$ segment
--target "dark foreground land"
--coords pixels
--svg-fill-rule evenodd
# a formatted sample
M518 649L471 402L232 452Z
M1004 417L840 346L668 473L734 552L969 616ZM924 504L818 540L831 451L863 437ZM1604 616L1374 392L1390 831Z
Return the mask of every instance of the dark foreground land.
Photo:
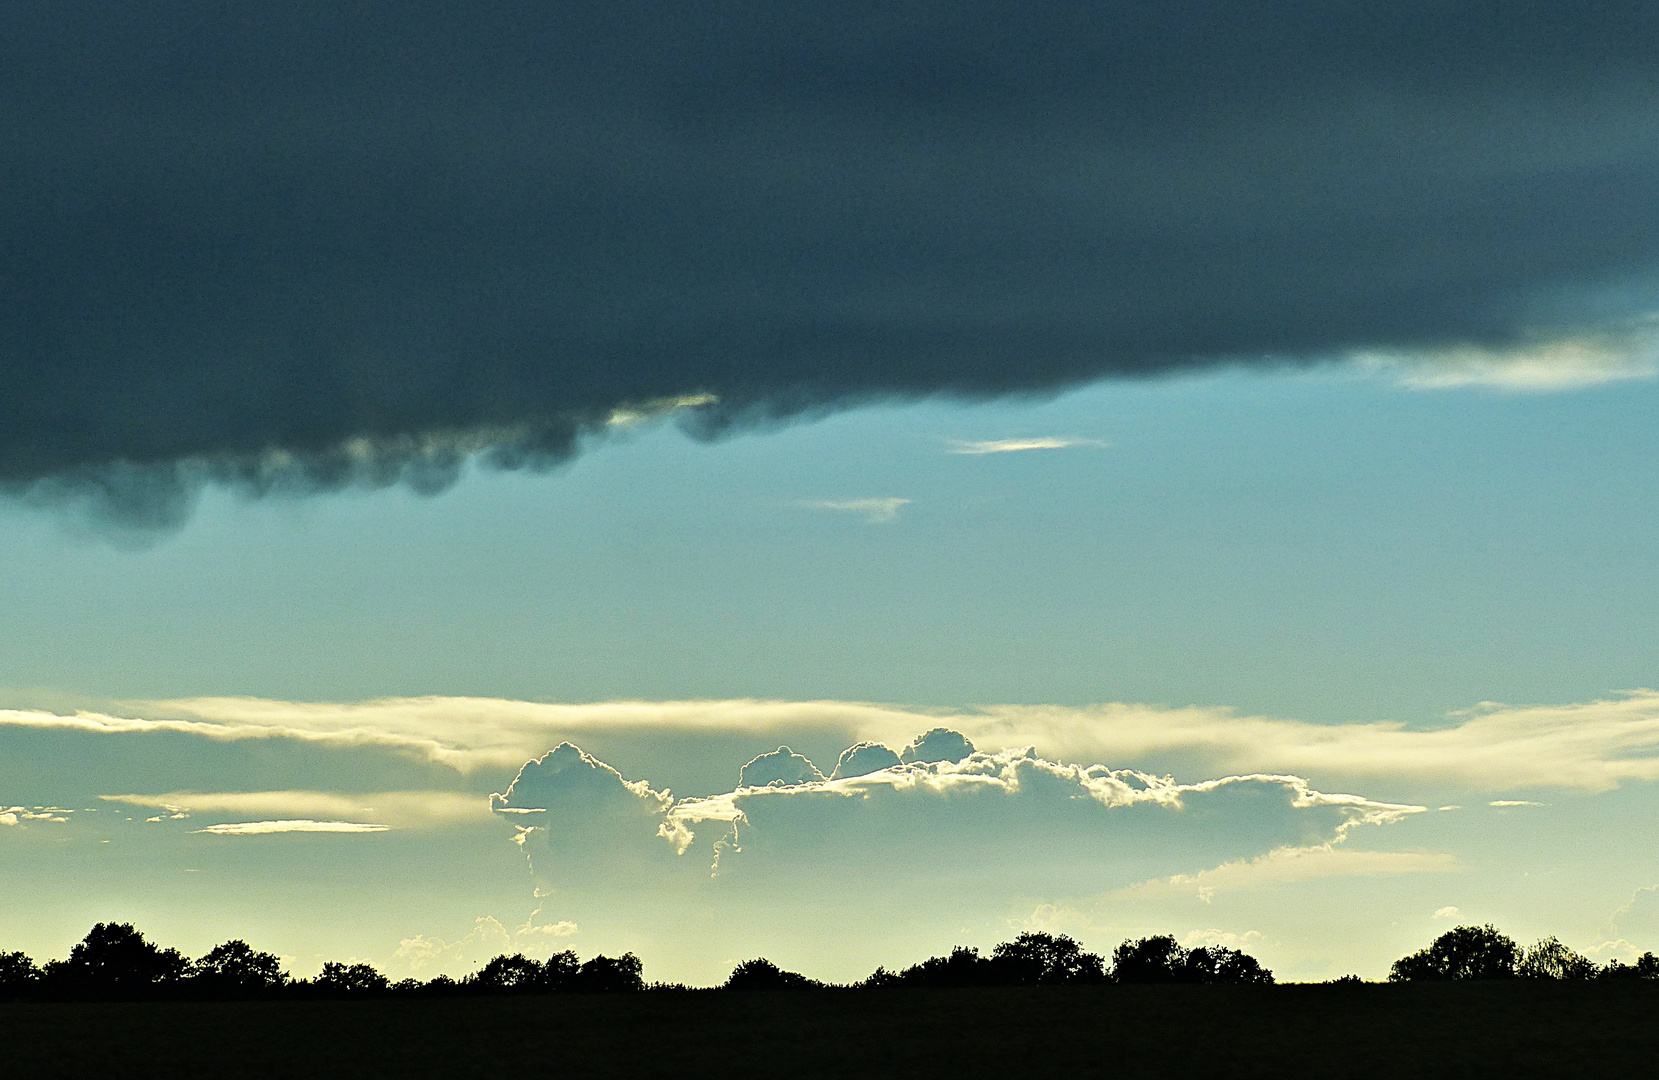
M1659 1064L1659 985L1509 982L1480 984L1225 986L1126 986L936 990L755 992L657 991L634 994L404 1000L93 1004L16 1004L0 1006L0 1073L8 1077L395 1077L402 1078L653 1076L667 1078L760 1075L793 1077L1148 1076L1191 1074L1233 1077L1322 1075L1348 1077L1651 1076Z

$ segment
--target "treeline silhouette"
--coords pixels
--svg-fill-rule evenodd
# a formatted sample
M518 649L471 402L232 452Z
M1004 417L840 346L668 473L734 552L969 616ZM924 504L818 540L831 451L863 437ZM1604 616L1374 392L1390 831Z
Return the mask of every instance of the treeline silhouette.
M1659 959L1649 950L1630 965L1613 958L1603 966L1569 948L1552 935L1524 948L1489 924L1481 926L1460 926L1443 934L1424 949L1393 962L1388 979L1393 982L1511 979L1574 980L1607 979L1659 979Z
M95 1001L161 999L209 1000L406 995L475 995L636 992L651 989L689 989L677 984L646 984L640 959L631 952L618 957L598 955L584 961L568 949L540 962L521 953L498 955L472 974L456 979L446 975L393 982L368 963L328 962L313 979L293 979L274 954L257 951L242 940L227 941L195 960L151 942L130 924L98 923L65 959L38 965L23 952L0 953L0 1000ZM995 946L987 956L967 946L893 972L881 967L852 987L865 989L1134 984L1273 984L1274 974L1245 952L1220 946L1185 948L1168 934L1123 941L1108 962L1068 936L1031 931ZM1659 979L1659 958L1649 951L1631 965L1614 960L1600 966L1551 937L1525 948L1489 925L1456 927L1421 950L1393 963L1390 982L1486 979ZM738 964L721 988L735 991L827 988L831 986L758 958ZM1333 981L1360 983L1354 975Z

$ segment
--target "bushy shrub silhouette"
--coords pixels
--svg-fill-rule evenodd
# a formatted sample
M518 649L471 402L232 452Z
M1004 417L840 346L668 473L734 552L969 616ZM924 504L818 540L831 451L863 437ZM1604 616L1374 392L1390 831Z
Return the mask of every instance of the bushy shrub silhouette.
M1393 982L1496 979L1515 978L1520 952L1515 942L1488 924L1483 926L1460 926L1441 935L1425 949L1397 960L1392 966L1389 978Z
M21 951L0 953L0 1001L23 996L35 988L40 978L40 972L31 958Z
M310 982L313 988L329 994L361 995L383 993L389 989L389 980L370 964L328 962L323 965L321 973Z
M995 985L996 972L989 959L981 956L976 948L958 946L947 956L933 957L898 972L890 972L880 966L862 985L874 988L891 986L958 987Z
M1084 951L1078 942L1068 936L1026 931L1013 941L1001 943L994 947L990 961L998 982L1013 985L1036 984L1049 985L1099 983L1106 981L1104 963L1100 956Z
M580 965L567 988L582 992L633 992L643 990L645 986L642 976L642 963L636 955L630 952L616 958L598 955Z
M781 969L769 960L758 958L743 962L736 966L724 984L724 988L730 990L775 990L816 988L822 984L801 974Z

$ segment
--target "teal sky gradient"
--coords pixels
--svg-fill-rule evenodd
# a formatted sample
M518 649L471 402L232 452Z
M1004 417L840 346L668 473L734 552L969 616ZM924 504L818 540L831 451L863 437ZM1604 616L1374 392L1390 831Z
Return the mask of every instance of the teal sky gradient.
M178 534L133 537L9 503L0 510L0 707L160 717L159 700L225 696L311 703L442 695L559 703L749 699L889 703L923 712L1002 704L1081 706L1109 701L1212 708L1319 725L1392 721L1429 731L1483 701L1572 705L1659 683L1659 383L1637 379L1555 393L1401 387L1385 372L1332 368L1095 385L1051 400L875 406L705 445L666 424L618 433L551 476L474 472L433 499L398 490L251 502L212 489ZM73 819L0 828L0 873L15 901L0 922L0 946L58 956L96 919L121 918L197 953L232 935L281 952L300 972L351 955L403 974L468 969L495 951L641 948L651 976L713 982L750 949L834 979L901 962L850 898L835 936L791 935L762 919L753 936L673 949L592 912L591 897L543 896L504 823L486 818L357 835L209 836L191 830L248 816L213 811L156 823L99 795L262 791L457 791L481 801L517 771L507 758L464 772L409 752L271 738L223 742L177 732L115 735L0 726L0 805L63 805ZM1215 831L1171 832L1173 867L1046 894L970 896L952 921L917 922L917 949L992 943L1022 924L1068 931L1100 949L1135 931L1224 935L1296 978L1382 970L1455 918L1498 921L1520 937L1556 933L1581 949L1659 948L1659 919L1616 912L1659 878L1659 861L1640 835L1659 804L1653 781L1515 789L1386 769L1367 775L1332 767L1308 776L1317 789L1428 807L1396 823L1360 827L1339 848L1450 859L1439 870L1336 875L1215 890L1124 889L1279 847L1289 825L1239 810L1237 854L1220 853ZM853 730L805 722L788 729L593 729L568 736L624 774L685 797L729 792L744 761L785 741L828 772ZM978 455L952 453L959 441L1076 438L1076 447ZM1103 763L1171 771L1187 783L1223 774L1169 755ZM556 925L565 901L588 912L570 936L513 936L518 926ZM740 920L755 897L733 890L694 898ZM902 498L890 519L815 504Z
M137 552L66 535L62 521L11 505L0 512L0 635L7 643L2 683L16 693L155 698L233 693L306 700L440 693L577 701L619 698L825 697L933 704L1126 700L1210 704L1313 720L1398 719L1421 723L1481 700L1565 702L1653 682L1659 509L1654 383L1628 383L1561 394L1405 390L1335 372L1274 378L1246 375L1094 387L1047 403L880 407L705 446L663 427L601 445L555 476L477 473L438 499L396 491L252 503L211 491L186 529ZM1110 442L1108 447L969 456L948 453L949 440L1062 434ZM802 501L910 498L891 523L803 507Z

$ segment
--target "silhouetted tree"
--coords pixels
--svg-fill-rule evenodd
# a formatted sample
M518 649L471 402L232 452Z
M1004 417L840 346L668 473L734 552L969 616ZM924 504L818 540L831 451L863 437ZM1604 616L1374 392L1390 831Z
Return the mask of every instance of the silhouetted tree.
M1460 926L1443 934L1425 949L1395 961L1389 976L1390 981L1461 980L1510 978L1515 976L1520 951L1514 941L1489 924L1484 926Z
M149 942L130 924L99 923L73 948L67 960L49 962L42 971L42 982L52 995L97 998L123 998L145 996L177 985L187 972L188 962L175 948L162 949Z
M570 989L586 992L630 992L644 989L641 960L630 951L617 959L599 954L581 965L571 982Z
M1121 983L1171 983L1177 981L1179 970L1185 962L1185 951L1171 935L1158 935L1140 939L1123 941L1113 952L1112 980Z
M217 997L269 994L285 986L290 980L278 957L271 953L255 951L243 940L232 940L215 947L202 957L191 963L187 974L195 991Z
M1627 965L1616 959L1610 960L1606 966L1600 971L1599 976L1603 978L1620 978L1659 979L1659 959L1651 951L1645 953L1631 965Z
M32 959L21 951L0 954L0 1000L20 997L34 989L40 978L40 972Z
M1551 936L1524 950L1517 965L1516 974L1522 978L1560 980L1587 980L1597 976L1598 970L1595 963L1561 943L1556 937Z
M803 989L818 987L822 984L801 974L781 969L769 960L759 958L739 963L723 986L729 990L770 990Z
M1238 950L1216 945L1185 949L1170 935L1156 935L1145 938L1125 941L1114 951L1111 979L1120 983L1183 983L1272 984L1275 976L1253 957Z
M1014 984L1055 984L1100 983L1105 981L1104 962L1100 956L1084 951L1078 942L1068 936L1026 931L1013 941L1001 943L994 947L991 959L999 982Z
M389 988L389 980L369 963L346 964L335 962L325 962L321 972L310 984L314 987L330 994L363 994L386 992Z
M559 990L572 988L580 970L581 964L577 954L569 949L552 955L543 966L542 984L549 990Z

